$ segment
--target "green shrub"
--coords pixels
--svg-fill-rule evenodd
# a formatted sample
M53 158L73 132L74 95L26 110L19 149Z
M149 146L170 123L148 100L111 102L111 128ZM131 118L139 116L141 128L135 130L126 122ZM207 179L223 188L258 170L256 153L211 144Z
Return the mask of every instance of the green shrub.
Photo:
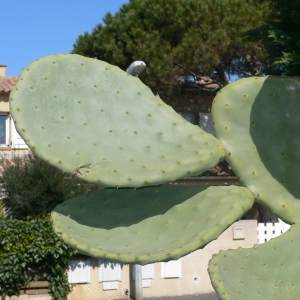
M51 212L55 206L67 199L99 187L95 184L90 184L83 181L74 174L67 174L59 170L33 155L30 155L23 158L15 156L11 160L4 157L0 158L0 163L3 174L3 187L6 192L4 200L5 207L9 210L10 215L15 219L23 219L34 218L37 216L43 216Z
M50 220L43 220L39 221L35 220L30 221L10 220L2 220L0 224L0 294L2 297L14 295L18 295L21 287L33 279L30 270L38 268L42 268L43 277L39 279L49 280L50 284L50 291L53 300L62 300L67 298L70 288L66 271L68 264L68 259L78 253L66 245L58 236L54 234Z

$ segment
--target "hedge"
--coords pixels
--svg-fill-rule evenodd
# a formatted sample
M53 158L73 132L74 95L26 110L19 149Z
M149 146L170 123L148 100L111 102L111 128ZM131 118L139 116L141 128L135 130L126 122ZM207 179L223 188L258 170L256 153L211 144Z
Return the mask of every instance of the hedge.
M43 274L40 279L49 281L50 285L49 289L53 300L65 300L71 288L68 282L68 277L66 272L69 258L77 254L77 252L69 247L54 233L49 219L39 220L24 221L16 220L4 220L0 221L0 294L3 300L5 296L19 295L21 287L33 279L32 270L40 269Z

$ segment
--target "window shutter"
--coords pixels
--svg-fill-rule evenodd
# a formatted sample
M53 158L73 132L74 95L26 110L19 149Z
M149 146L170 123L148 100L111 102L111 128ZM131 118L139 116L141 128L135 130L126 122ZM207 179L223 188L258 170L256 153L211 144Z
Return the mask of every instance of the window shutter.
M69 283L90 283L91 281L91 276L90 261L88 260L83 260L85 261L79 260L70 260L69 263L69 269L68 273Z
M177 259L179 260L175 260L164 263L161 263L161 277L164 278L176 278L181 277L181 259Z
M12 131L12 148L17 149L28 149L28 147L25 142L18 133L15 126L13 119L11 119Z
M111 281L107 282L103 282L102 285L102 289L105 290L117 290L118 288L118 281Z
M142 286L143 288L152 286L151 285L151 279L154 279L154 264L150 264L142 266ZM135 279L135 269L133 269L132 278L134 281Z
M154 279L154 264L150 264L142 266L142 279Z
M150 264L142 266L142 287L150 287L151 285L151 279L154 279L154 264Z
M103 290L119 289L118 288L118 282L121 281L122 269L121 264L118 263L114 263L103 260L98 260L99 281L103 283L102 286Z

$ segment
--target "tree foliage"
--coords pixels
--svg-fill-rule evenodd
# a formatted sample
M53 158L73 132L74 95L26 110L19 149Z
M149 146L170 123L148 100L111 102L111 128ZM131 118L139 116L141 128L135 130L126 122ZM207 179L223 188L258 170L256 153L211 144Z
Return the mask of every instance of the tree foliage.
M172 1L150 0L130 0L128 4L124 4L114 16L109 13L103 19L104 25L98 24L91 33L85 33L79 37L74 45L73 53L103 60L120 67L125 70L133 60L144 60L148 66L141 79L167 102L190 91L215 92L228 83L228 74L237 72L248 75L257 75L260 71L260 58L263 54L258 44L254 42L246 42L241 38L243 31L255 28L261 24L268 11L268 2L256 0L184 0Z
M248 34L249 40L261 40L266 51L269 62L264 70L266 74L271 74L295 76L300 76L300 2L297 0L283 1L285 0L271 0L270 13L265 23L257 29L249 31Z
M9 159L2 157L0 161L0 165L2 169L2 187L5 192L5 196L3 200L6 208L11 216L16 219L22 219L33 218L37 216L43 216L51 212L54 207L67 199L86 192L99 186L86 183L81 180L74 174L67 174L57 169L46 162L33 155L24 158L16 157Z

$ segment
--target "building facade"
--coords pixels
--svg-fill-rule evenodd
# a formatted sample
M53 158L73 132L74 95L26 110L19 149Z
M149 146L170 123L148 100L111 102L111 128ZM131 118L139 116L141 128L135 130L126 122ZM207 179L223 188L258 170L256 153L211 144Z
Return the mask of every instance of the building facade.
M10 113L9 98L10 93L13 87L16 83L19 77L15 76L6 76L6 65L0 65L0 154L9 157L13 155L19 155L26 154L30 151L28 147L24 141L20 136L17 131L14 124L12 117Z

